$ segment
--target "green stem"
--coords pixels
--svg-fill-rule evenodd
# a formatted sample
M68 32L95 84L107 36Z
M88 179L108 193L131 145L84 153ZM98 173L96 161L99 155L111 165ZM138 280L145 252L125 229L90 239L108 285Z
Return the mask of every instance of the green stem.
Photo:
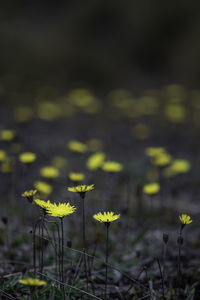
M105 300L107 299L107 281L108 265L108 254L109 256L108 249L109 233L109 227L110 223L106 222L108 223L105 223L106 227L106 271L105 286Z
M63 218L60 218L61 222L61 280L63 284L64 282L64 235L63 222ZM65 294L64 284L63 286L62 284L62 288L64 299L64 300L66 299Z

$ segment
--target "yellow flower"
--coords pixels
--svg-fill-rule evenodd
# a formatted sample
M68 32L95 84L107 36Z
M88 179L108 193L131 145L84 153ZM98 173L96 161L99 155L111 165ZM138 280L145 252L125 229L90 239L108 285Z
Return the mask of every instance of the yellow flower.
M152 183L144 185L143 190L144 193L151 195L153 195L159 192L160 188L160 185L159 184L155 182L156 183Z
M166 153L162 153L164 154L157 155L154 159L154 161L153 161L155 165L160 166L160 167L168 165L171 161L171 155L170 155Z
M31 163L35 161L36 159L36 154L31 152L23 152L25 153L21 153L19 156L19 160L23 163Z
M165 109L165 113L169 121L173 122L174 123L180 123L185 121L186 115L186 110L184 106L179 104L168 104Z
M30 198L34 196L37 192L36 188L35 190L31 189L32 190L28 190L24 192L21 196L24 197Z
M81 142L75 140L71 140L73 141L68 142L67 147L68 145L68 149L74 152L83 153L85 153L87 150L87 145Z
M52 166L46 166L40 169L40 171L41 176L42 176L46 178L55 178L59 176L59 170L56 168Z
M70 172L69 175L68 174L70 180L75 182L75 181L79 182L77 181L82 181L85 177L86 176L82 173L80 173Z
M181 159L177 159L172 162L171 166L170 166L164 170L164 175L167 177L171 177L177 175L177 174L186 173L190 170L191 166L189 162L186 160Z
M145 150L145 152L148 156L153 157L154 157L161 154L165 153L165 148L161 147L147 147Z
M100 213L93 215L93 218L100 222L107 223L113 222L114 221L120 218L120 214L116 215L115 216L114 212L107 212L101 213L100 211Z
M9 141L13 140L16 135L16 132L14 130L4 129L5 130L1 130L0 133L0 139L4 141Z
M8 158L2 162L1 171L3 173L11 173L13 169L13 163L12 159Z
M40 193L47 194L51 194L52 190L52 186L45 182L40 181L36 181L34 184L34 186Z
M52 204L48 207L47 208L47 213L54 217L56 217L63 218L64 216L72 214L76 209L76 207L75 206L71 206L68 202L67 204L65 203L59 203L58 206L55 202L54 204Z
M85 193L94 189L94 184L90 185L80 185L73 187L68 187L68 191L80 193Z
M46 282L42 280L36 278L32 278L31 277L24 279L19 279L18 282L24 285L33 286L39 286L37 287L41 286L46 285Z
M109 172L118 172L122 171L123 167L123 165L117 162L113 161L106 161L108 162L104 162L102 168L104 171Z
M183 225L190 224L192 221L190 216L186 214L183 214L179 216L179 218L180 220Z
M52 204L49 199L47 202L43 200L37 199L35 199L34 202L39 206L44 209L48 209Z
M139 139L142 140L148 139L150 137L151 133L150 127L148 126L144 123L140 123L136 124L132 129L132 132L133 136L134 136Z
M95 170L101 167L103 163L105 158L105 154L101 152L97 152L99 153L92 154L88 159L86 163L87 168L91 170Z
M4 161L6 158L6 152L4 150L0 150L0 161Z

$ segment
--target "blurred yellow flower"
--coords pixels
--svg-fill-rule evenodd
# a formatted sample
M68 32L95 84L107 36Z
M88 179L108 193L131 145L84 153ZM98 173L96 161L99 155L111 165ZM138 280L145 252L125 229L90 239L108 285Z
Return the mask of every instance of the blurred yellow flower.
M101 167L105 159L105 154L102 152L97 152L99 153L92 154L88 159L86 163L87 168L90 170L95 170Z
M173 160L171 165L164 170L164 174L166 177L170 177L175 176L182 173L185 173L189 172L189 171L191 167L190 163L186 160L182 159L175 159L177 160Z
M113 161L107 161L103 163L102 168L104 171L109 172L118 172L122 171L123 167L124 166L120 163Z
M15 130L3 129L5 130L1 130L0 133L0 139L4 141L10 141L14 139L16 135L16 134Z
M46 282L42 280L35 278L34 278L28 277L30 278L23 279L19 279L18 282L24 285L39 287L40 286L46 285Z
M132 129L132 131L133 137L134 135L137 139L144 140L149 138L151 134L149 126L148 126L144 123L138 123L140 124L136 124Z
M172 158L170 154L166 153L165 153L155 156L153 163L158 166L162 167L168 165L171 161Z
M81 153L85 153L87 150L87 145L81 142L74 140L70 140L72 141L69 141L67 145L69 150L73 151L74 152Z
M42 167L40 170L40 174L42 177L49 178L55 178L59 176L59 170L56 168L52 166L44 166L46 167Z
M107 212L101 213L102 212L98 213L94 215L93 214L93 218L100 222L107 223L113 222L114 221L120 218L120 214L116 215L118 214L114 214L114 212Z
M101 150L102 146L102 141L100 139L96 139L94 138L87 141L88 152L89 151L95 152Z
M6 158L6 152L4 150L0 150L0 162L5 160Z
M165 113L166 115L168 120L174 123L179 123L184 122L184 121L186 117L186 111L184 106L179 104L168 104L165 109Z
M14 117L16 121L17 122L21 123L30 121L33 117L33 109L31 107L27 106L19 106L19 108L18 106L14 112Z
M190 216L186 214L183 214L179 216L179 218L182 224L185 225L190 224L193 220L192 221Z
M68 191L80 193L85 193L94 189L94 184L90 185L80 185L73 187L68 187Z
M68 202L67 204L65 203L58 203L60 204L53 203L55 204L51 204L48 208L47 206L47 213L54 217L57 217L62 218L67 215L71 214L75 212L76 208L75 206L71 206Z
M40 181L36 181L34 184L34 186L38 191L39 192L43 194L46 194L47 195L52 193L52 186L45 182Z
M62 116L62 110L59 104L55 102L49 101L43 101L38 104L37 113L39 118L46 121L53 121L57 119Z
M31 152L25 152L23 153L22 153L19 155L19 159L21 162L26 164L34 162L36 159L36 154Z
M153 195L159 192L160 191L160 187L159 183L153 182L155 183L151 183L144 185L143 190L144 193L146 194Z
M145 149L145 153L150 157L154 157L161 154L165 153L165 148L161 147L148 147Z
M1 168L1 172L4 173L11 173L13 170L13 162L11 158L9 158L5 159L2 163Z
M85 175L82 173L70 172L69 175L68 174L70 180L75 182L78 181L76 182L81 181L85 178Z
M62 169L62 168L66 167L67 163L67 159L61 156L57 156L53 157L53 158L51 162L54 167L58 169Z

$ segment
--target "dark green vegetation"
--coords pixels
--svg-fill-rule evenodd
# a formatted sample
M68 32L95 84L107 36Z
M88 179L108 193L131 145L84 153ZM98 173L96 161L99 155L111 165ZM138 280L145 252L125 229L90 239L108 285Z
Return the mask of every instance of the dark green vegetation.
M198 299L200 290L199 228L199 175L200 161L199 157L200 99L200 91L189 91L180 86L170 86L159 90L145 92L136 98L127 91L112 91L110 95L97 98L87 90L76 90L64 95L51 88L45 88L24 94L10 94L2 89L0 119L1 157L0 176L1 213L0 258L0 292L3 299L26 299L30 296L30 288L18 283L19 279L34 275L33 260L33 226L42 216L40 208L20 195L25 191L34 188L37 181L48 183L50 188L44 191L38 188L37 198L54 202L69 202L77 207L77 212L64 218L64 278L66 299L104 299L105 279L105 251L106 233L105 226L92 218L93 214L105 211L113 211L121 214L120 220L112 223L109 229L109 251L107 299ZM60 224L57 218L45 216L45 223L43 244L41 238L42 230L37 227L35 240L36 258L36 276L46 281L46 285L31 291L31 295L38 299L64 299L58 276L58 258L56 254L58 244L57 227L55 223ZM95 189L87 193L85 199L87 259L87 277L85 274L82 244L81 200L78 194L69 192L66 187L76 185L68 179L68 174L72 171L85 173L85 178L80 184L95 184ZM101 166L96 170L89 170L86 166L87 159L95 152L104 152L107 160L120 162L123 166L123 170L112 174L102 170ZM159 166L145 152L147 147L161 147L171 156L166 164ZM183 213L189 214L194 222L184 227L180 258L180 274L178 274L178 256L180 241L177 243L181 224L178 216ZM189 162L190 168L184 173L174 173L166 172L176 158ZM161 189L152 199L143 193L143 186L149 182L159 182ZM86 151L79 153L68 150L67 143L72 140L78 140L86 144ZM46 166L53 166L59 171L55 178L44 177L39 169ZM18 156L24 152L36 153L36 159L31 163L23 163ZM41 275L41 260L42 244L44 252L44 266ZM5 128L15 132L4 132Z

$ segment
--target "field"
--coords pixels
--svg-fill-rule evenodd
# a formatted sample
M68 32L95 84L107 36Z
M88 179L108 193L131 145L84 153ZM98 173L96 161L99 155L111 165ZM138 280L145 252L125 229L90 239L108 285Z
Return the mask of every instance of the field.
M66 92L60 92L52 87L35 88L31 91L12 93L1 88L0 133L0 193L1 199L0 250L0 299L38 299L42 300L77 299L129 299L133 300L148 299L154 300L159 299L188 300L199 299L200 287L200 230L199 214L200 176L200 91L187 89L180 85L168 85L159 89L144 91L138 94L122 89L113 90L108 93L97 95L86 88L79 88Z

